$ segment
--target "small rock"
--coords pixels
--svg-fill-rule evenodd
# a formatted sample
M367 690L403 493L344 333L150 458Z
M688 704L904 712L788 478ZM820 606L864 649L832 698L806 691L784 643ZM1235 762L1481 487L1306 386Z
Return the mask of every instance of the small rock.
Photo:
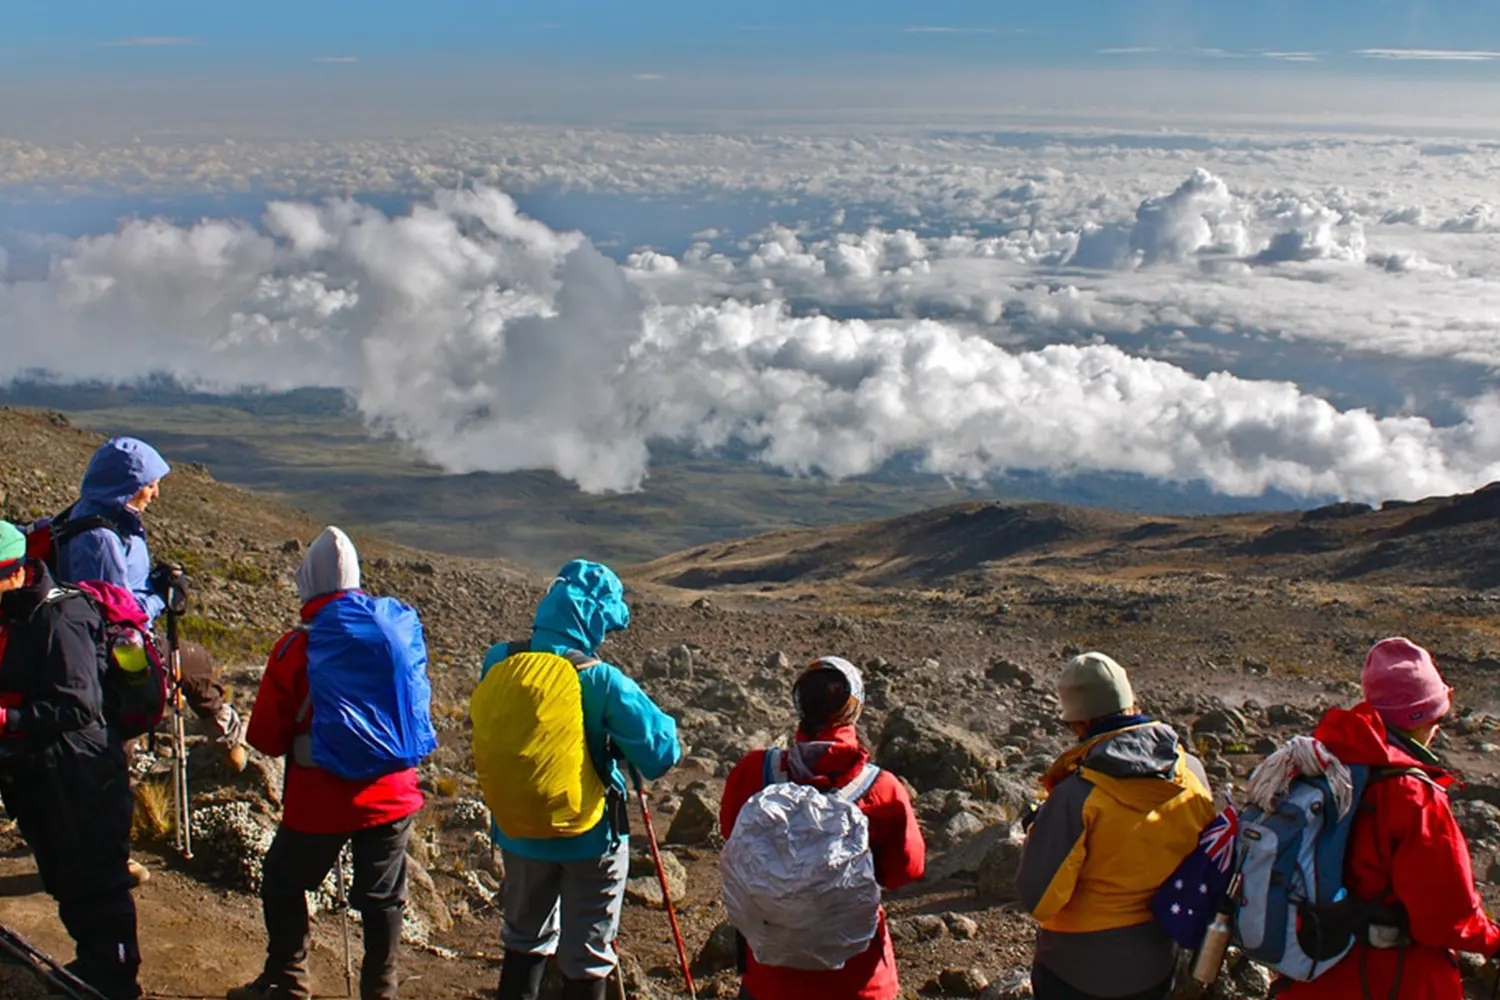
M1001 973L980 993L979 1000L1032 1000L1034 993L1032 989L1030 970L1011 969Z
M976 921L965 915L954 913L945 913L942 917L951 935L958 940L973 940L979 937L979 926Z
M1193 726L1194 735L1211 734L1234 736L1245 733L1248 724L1242 714L1235 710L1226 708L1211 711L1199 717Z
M977 969L964 969L950 968L941 972L938 977L938 985L943 994L950 996L973 997L981 993L989 983L987 977Z
M777 673L784 673L791 670L792 664L790 659L785 652L779 650L770 654L764 663L764 668L769 671Z
M934 940L946 936L949 932L947 924L941 916L926 914L894 920L889 924L893 939L905 943L916 943Z
M712 610L714 606L712 602L706 597L700 597L691 604L691 609L702 612Z
M1036 681L1035 674L1017 662L1004 657L996 657L990 664L986 671L986 677L990 680L1003 685L1030 688L1035 686Z
M649 855L636 855L631 858L630 875L626 888L626 898L635 903L658 909L665 909L665 902L659 877L652 859ZM683 863L668 851L661 854L662 870L674 902L685 897L688 885L688 873Z

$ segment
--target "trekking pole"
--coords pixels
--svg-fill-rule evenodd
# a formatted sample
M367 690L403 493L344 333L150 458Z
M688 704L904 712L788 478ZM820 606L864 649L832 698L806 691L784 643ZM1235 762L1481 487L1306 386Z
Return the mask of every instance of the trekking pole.
M0 956L5 956L29 969L34 974L52 991L71 1000L105 1000L103 994L47 955L18 933L0 923Z
M173 688L173 770L174 844L185 860L192 860L191 805L188 778L179 630L179 618L186 610L186 593L174 572L167 588L167 627L170 669Z
M648 837L653 861L663 894L664 902L689 995L696 1000L696 991L685 946L676 915L661 857L661 853L652 820L642 778L635 766L626 761L637 795Z
M341 915L346 997L354 997L354 979L350 928L349 907L345 871L345 858L348 851L347 843L340 850L336 864L337 870L336 884Z

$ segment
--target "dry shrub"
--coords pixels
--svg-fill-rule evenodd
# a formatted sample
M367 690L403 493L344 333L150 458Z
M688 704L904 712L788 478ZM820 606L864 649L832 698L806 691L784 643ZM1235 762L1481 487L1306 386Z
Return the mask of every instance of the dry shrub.
M163 841L169 837L173 830L171 785L167 779L137 782L133 790L135 804L130 835L133 841L144 842Z

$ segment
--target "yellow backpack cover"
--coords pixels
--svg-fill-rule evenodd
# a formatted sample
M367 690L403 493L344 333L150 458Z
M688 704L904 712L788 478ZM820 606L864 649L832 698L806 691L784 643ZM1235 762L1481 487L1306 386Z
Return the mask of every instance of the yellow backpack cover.
M607 793L588 752L584 728L580 671L601 662L574 650L565 655L527 650L524 644L513 644L509 656L492 667L471 696L472 754L482 794L497 827L507 838L550 839L585 834L604 819Z

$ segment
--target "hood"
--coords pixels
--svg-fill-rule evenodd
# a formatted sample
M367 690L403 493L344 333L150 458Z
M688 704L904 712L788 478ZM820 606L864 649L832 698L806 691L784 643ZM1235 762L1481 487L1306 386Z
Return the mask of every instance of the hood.
M144 487L165 477L171 468L156 450L141 440L128 437L110 439L95 451L84 474L80 489L80 498L87 503L105 508L121 508Z
M304 604L318 597L360 588L361 572L357 552L352 542L341 529L329 525L311 544L295 575L299 596Z
M545 643L549 637L557 640L557 645L570 645L591 655L610 632L622 630L629 626L630 612L624 598L624 587L617 575L605 565L585 560L574 560L564 566L539 604L533 623L534 633Z
M1160 723L1148 723L1106 733L1069 750L1054 763L1044 778L1049 788L1077 770L1098 789L1131 807L1146 810L1153 809L1181 793L1192 780L1178 734L1170 727Z
M855 727L851 725L842 725L810 735L799 730L789 752L792 758L788 765L796 781L827 792L848 785L870 758L869 752L861 746Z
M1435 777L1447 777L1446 769L1435 763L1421 760L1389 737L1386 726L1378 711L1369 702L1362 702L1351 709L1334 708L1327 713L1313 735L1344 764L1410 769L1418 768Z

